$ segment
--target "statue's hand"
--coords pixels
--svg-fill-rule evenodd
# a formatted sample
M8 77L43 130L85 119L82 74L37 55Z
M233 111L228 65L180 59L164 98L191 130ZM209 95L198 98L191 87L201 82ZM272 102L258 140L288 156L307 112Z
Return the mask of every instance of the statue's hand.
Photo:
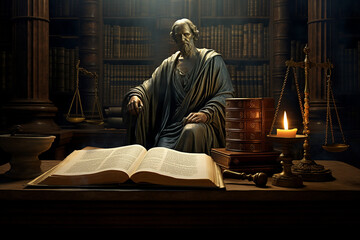
M205 123L208 119L208 117L205 113L201 112L193 113L193 112L189 114L185 119L185 124L190 123Z
M129 112L133 115L139 115L140 111L142 110L143 104L141 100L138 96L132 96L129 101L128 105L127 106Z

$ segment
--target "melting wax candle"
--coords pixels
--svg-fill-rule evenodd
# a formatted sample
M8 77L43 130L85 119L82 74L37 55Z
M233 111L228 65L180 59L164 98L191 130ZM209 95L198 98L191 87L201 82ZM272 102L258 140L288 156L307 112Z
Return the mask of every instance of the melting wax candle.
M295 137L297 132L297 128L292 129L288 129L288 122L287 118L286 111L284 111L284 119L283 121L284 125L284 129L277 129L277 137L296 138Z

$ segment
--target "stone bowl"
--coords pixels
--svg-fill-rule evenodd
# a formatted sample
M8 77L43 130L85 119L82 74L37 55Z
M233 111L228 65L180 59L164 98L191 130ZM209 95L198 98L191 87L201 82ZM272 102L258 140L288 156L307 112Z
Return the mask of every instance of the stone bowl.
M54 136L50 136L34 134L16 134L12 135L8 134L0 135L0 147L7 153L11 154L10 165L10 170L4 174L6 177L17 179L28 179L33 178L38 176L42 173L40 165L42 164L38 157L40 154L46 151L50 148L56 137Z

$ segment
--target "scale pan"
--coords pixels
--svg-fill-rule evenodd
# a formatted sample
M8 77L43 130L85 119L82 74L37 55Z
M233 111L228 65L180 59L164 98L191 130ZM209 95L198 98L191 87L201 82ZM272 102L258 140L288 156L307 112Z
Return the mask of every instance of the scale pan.
M336 144L332 144L324 145L322 146L324 150L325 150L329 152L342 152L348 149L349 145L345 144L340 144L334 143Z
M68 119L66 120L72 123L79 123L84 121L85 119L85 117L69 117L65 118Z
M101 125L105 122L102 120L86 120L86 122L92 124L97 125Z

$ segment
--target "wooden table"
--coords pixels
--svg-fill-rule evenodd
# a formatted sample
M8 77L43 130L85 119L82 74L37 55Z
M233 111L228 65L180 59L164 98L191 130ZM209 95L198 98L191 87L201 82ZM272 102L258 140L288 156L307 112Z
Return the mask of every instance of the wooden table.
M304 182L305 187L296 189L272 186L270 178L266 188L256 188L253 183L246 180L225 179L226 190L159 188L150 188L144 189L119 187L115 188L69 188L65 189L47 188L24 188L29 180L10 180L4 177L3 173L10 169L8 164L0 166L0 229L9 226L64 227L102 227L133 228L137 227L156 228L193 228L197 227L208 228L243 228L248 227L265 228L288 227L325 227L348 228L360 226L360 169L338 161L320 161L324 166L331 169L336 180L329 182ZM42 161L42 167L44 171L55 165L60 161Z

